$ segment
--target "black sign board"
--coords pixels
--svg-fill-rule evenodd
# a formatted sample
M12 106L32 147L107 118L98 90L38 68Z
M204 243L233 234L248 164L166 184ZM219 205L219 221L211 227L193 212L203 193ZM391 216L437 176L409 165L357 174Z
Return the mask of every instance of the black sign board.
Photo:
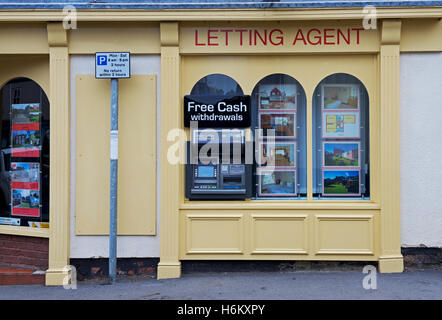
M186 95L184 98L184 127L190 127L190 121L197 121L200 128L241 128L250 127L251 116L250 115L251 111L250 96L245 95L229 97L218 95Z

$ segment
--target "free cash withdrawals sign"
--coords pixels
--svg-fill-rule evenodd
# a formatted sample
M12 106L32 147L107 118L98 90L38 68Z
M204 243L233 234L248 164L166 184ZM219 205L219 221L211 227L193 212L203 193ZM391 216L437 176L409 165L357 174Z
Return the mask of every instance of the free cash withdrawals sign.
M95 77L98 79L105 79L130 78L130 52L97 52L95 59Z
M184 98L184 127L190 127L190 121L198 121L198 127L204 128L242 128L250 126L250 96L246 95L239 95L231 97L228 97L220 95L186 95Z

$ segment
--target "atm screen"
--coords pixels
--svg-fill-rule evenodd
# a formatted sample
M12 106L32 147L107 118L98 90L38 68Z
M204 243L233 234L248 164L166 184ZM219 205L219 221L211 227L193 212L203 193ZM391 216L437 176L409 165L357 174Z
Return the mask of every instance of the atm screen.
M214 178L215 176L215 167L210 165L206 165L204 166L198 166L198 178Z

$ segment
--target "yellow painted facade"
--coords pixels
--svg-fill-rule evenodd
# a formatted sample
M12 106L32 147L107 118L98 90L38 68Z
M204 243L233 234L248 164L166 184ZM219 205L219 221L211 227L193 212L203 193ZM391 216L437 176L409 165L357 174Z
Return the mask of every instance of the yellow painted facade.
M120 161L119 210L118 233L124 235L160 235L160 262L158 266L158 278L173 278L181 275L181 260L224 260L330 260L379 261L380 272L403 272L403 261L400 251L399 156L399 56L401 52L442 52L442 8L379 8L377 30L360 30L358 42L336 44L337 38L327 38L335 45L292 44L300 28L305 33L312 30L360 28L361 10L292 10L126 11L79 11L77 30L62 29L62 14L54 11L0 12L0 33L0 81L2 85L14 77L27 77L37 82L49 96L51 119L51 168L50 229L43 231L20 227L0 226L0 233L48 237L50 242L49 266L46 285L61 285L69 272L69 239L72 232L78 235L106 235L108 222L109 136L108 82L87 75L79 75L76 79L76 92L70 92L70 56L89 55L99 51L129 51L133 54L161 55L161 81L152 75L140 75L121 81L120 105L131 105L137 113L121 109L120 126ZM174 142L167 139L168 131L183 127L183 98L198 80L211 73L222 73L234 78L248 95L261 79L270 74L285 73L299 81L307 95L307 199L300 201L277 201L249 200L241 202L217 202L187 201L184 196L184 167L167 162L167 150ZM317 201L313 199L312 96L316 86L325 77L335 73L348 73L358 78L366 86L370 101L370 200ZM207 30L223 30L227 28L280 29L284 34L284 44L270 46L260 45L240 45L239 38L232 37L228 46L222 33L208 40ZM76 199L71 199L70 164L71 125L70 96L76 94ZM161 144L161 176L156 176L156 138ZM75 230L70 229L71 202L76 204ZM156 203L156 179L161 179L160 203ZM218 45L195 45L195 30L198 30L198 44L215 40ZM161 102L160 124L156 122L156 103L159 98ZM136 178L135 167L144 174ZM160 219L160 230L156 230L156 218ZM133 200L141 197L146 200L141 204ZM161 91L160 97L155 96L158 84ZM156 206L160 205L160 217L156 216ZM156 126L160 127L160 137L156 136Z

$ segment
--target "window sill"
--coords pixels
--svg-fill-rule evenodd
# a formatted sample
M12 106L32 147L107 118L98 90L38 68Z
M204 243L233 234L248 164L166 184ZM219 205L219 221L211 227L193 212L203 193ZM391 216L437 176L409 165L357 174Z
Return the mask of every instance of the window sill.
M50 232L49 228L36 228L19 226L1 225L0 226L0 234L5 234L14 235L25 236L34 237L49 238L50 234Z
M269 201L249 200L251 201L237 202L232 201L228 202L224 202L186 201L180 205L180 210L203 210L207 209L216 210L230 210L235 209L239 210L243 209L266 210L284 209L297 210L325 210L329 209L346 210L380 210L380 204L372 201L339 201L338 203L335 201L313 201L315 202L304 200L296 201Z

